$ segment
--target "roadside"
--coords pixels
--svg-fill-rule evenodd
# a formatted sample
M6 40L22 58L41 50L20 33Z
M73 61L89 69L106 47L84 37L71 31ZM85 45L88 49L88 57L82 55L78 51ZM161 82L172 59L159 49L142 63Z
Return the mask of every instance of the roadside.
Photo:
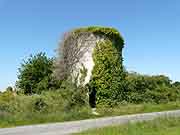
M113 125L105 127L92 129L75 134L78 135L179 135L180 131L180 117L169 117L167 118L157 118L153 120L149 121L140 122L124 124L120 125Z
M28 110L23 113L16 114L12 115L5 112L4 113L0 113L0 127L2 128L19 126L26 125L49 123L61 122L78 120L91 119L103 117L118 116L123 115L134 114L143 113L156 112L165 111L176 110L180 109L180 103L178 102L168 102L170 103L162 104L124 104L118 105L114 107L105 106L101 106L97 107L97 112L101 114L98 116L92 115L91 110L92 109L83 107L71 110L72 111L65 112L59 109L56 109L56 111L46 112L28 112Z
M0 129L0 135L25 135L23 134L30 135L63 135L75 133L78 133L85 130L107 126L114 125L125 124L129 122L138 122L143 121L152 120L159 117L180 117L180 110L175 110L177 111L171 111L159 112L149 113L139 114L120 116L112 117L93 119L85 120L69 122L59 123L49 124L39 125L29 126L25 126L13 128L8 128Z

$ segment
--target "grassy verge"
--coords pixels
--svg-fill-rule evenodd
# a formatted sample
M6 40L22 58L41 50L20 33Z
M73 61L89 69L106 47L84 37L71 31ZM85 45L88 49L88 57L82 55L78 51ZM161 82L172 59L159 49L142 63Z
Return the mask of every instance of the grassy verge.
M180 102L168 102L170 103L160 104L153 104L149 103L141 104L127 104L119 105L115 107L112 107L112 108L104 106L105 107L98 107L97 110L101 115L102 116L114 116L121 115L132 114L141 113L156 112L160 111L175 110L180 109Z
M105 107L98 107L97 110L100 114L99 116L92 116L90 108L86 107L79 108L75 108L71 110L62 110L58 105L55 111L52 107L52 109L50 112L48 107L48 111L37 111L23 110L19 112L17 112L13 114L5 112L1 112L0 115L0 128L18 126L22 125L26 125L44 123L59 122L77 120L100 117L122 115L139 113L152 112L158 111L173 110L180 109L180 103L178 102L169 102L171 103L163 104L138 104L140 105L133 104L129 104L119 105L115 107L112 108L104 106Z
M102 128L91 130L78 134L76 135L179 135L180 131L180 118L165 118L161 119L157 119L152 121L137 123L131 123L124 125L114 126Z

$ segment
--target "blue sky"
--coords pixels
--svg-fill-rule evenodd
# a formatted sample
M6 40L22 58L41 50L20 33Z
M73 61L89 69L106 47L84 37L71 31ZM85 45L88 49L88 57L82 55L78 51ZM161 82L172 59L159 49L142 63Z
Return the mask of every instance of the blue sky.
M42 51L46 52L48 56L56 56L54 51L56 48L60 37L64 32L77 27L83 26L98 25L115 27L120 31L125 40L125 47L123 52L124 56L124 64L127 69L131 71L136 71L145 74L164 74L169 76L173 80L180 80L180 64L179 60L180 56L180 7L179 9L180 1L178 0L102 0L44 0L0 0L0 45L1 49L0 56L0 90L1 90L14 83L17 79L17 71L23 59L32 54Z

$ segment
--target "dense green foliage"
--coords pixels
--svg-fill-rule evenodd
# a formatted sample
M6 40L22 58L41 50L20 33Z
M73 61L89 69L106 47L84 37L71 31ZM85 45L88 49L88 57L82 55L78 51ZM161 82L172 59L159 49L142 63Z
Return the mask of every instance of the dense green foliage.
M59 87L59 82L54 79L52 75L53 71L53 59L46 56L45 53L39 53L36 55L31 55L27 60L22 63L20 69L19 67L19 72L17 84L18 89L20 89L25 94L29 94L40 93L44 90L55 89Z
M55 91L45 91L38 95L37 94L29 96L30 95L14 95L14 93L9 91L0 94L0 127L5 127L21 125L34 124L43 123L56 122L73 120L77 120L91 118L107 116L112 116L130 114L147 112L160 111L176 109L180 108L180 102L170 102L166 104L138 104L140 105L132 104L121 104L112 108L107 106L98 106L97 110L101 115L97 116L92 115L90 108L85 104L78 99L78 101L74 98L73 94L75 89L74 87L67 84L63 84L67 87L63 87ZM79 100L80 102L82 104L79 104Z
M125 86L123 100L127 102L134 103L150 102L155 103L166 103L170 101L175 101L180 99L180 89L173 85L171 81L168 77L162 75L152 76L142 75L135 73L130 73L126 75L125 84Z
M151 76L125 72L123 65L122 50L124 46L124 42L119 32L115 28L93 27L87 27L85 28L80 28L73 31L73 34L84 34L83 32L91 33L103 37L104 41L98 42L93 53L93 58L95 65L93 69L90 82L85 87L83 84L88 71L82 64L82 69L79 69L80 72L72 83L72 78L64 77L66 78L60 78L61 81L56 80L53 75L54 69L54 59L46 57L45 53L39 53L36 55L32 55L22 63L19 69L18 81L16 82L17 89L13 89L12 87L8 87L5 92L0 92L0 127L18 125L40 123L89 118L96 117L91 115L90 109L88 105L88 98L87 94L89 89L90 94L94 90L96 91L98 112L100 112L100 116L106 116L137 113L143 112L160 111L168 109L176 109L180 108L179 104L180 98L180 82L172 82L169 78L163 75ZM65 71L70 64L66 66L62 65L70 59L66 59L59 62L60 67L64 67L62 71L66 73ZM77 38L73 39L72 41L68 41L70 46L71 45L78 43ZM73 63L78 57L73 58L68 54L63 57L69 56ZM64 53L75 53L74 52L68 51ZM59 71L57 76L60 76Z
M73 31L75 34L80 34L78 33L87 32L92 33L96 35L104 36L109 39L109 40L114 41L116 42L115 46L117 47L120 46L118 47L123 48L124 42L123 38L122 37L118 31L114 28L107 27L93 26L89 26L91 27L87 27L76 29Z
M30 99L28 100L32 100L31 103L33 103L32 106L33 107L32 110L37 111L44 111L48 113L53 112L55 112L59 110L64 111L68 111L72 110L78 106L82 106L83 104L86 108L85 100L84 102L85 99L77 98L75 95L76 92L74 91L78 91L73 85L67 82L65 85L65 83L61 84L64 85L60 88L62 89L58 89L55 91L45 91L40 94L41 95L24 96L25 97ZM19 97L23 97L23 95L19 95ZM18 109L20 108L17 108L14 110ZM17 97L16 99L18 99ZM81 101L82 100L84 101Z
M90 27L86 27L73 30L70 34L77 35L88 33L92 33L101 37L105 40L98 42L94 50L93 55L93 60L95 64L92 74L90 83L88 85L90 89L90 93L96 93L97 97L97 104L115 105L119 103L125 103L123 102L134 103L162 103L166 103L170 101L174 101L179 100L180 96L180 83L178 82L172 83L168 77L162 75L156 76L151 76L129 73L125 73L123 66L122 50L124 46L124 41L121 35L116 29L112 28L103 27L95 26Z
M62 89L61 90L51 91L45 91L43 92L39 95L15 95L11 92L5 92L0 94L0 127L5 127L32 124L45 123L62 121L75 120L88 118L92 116L90 113L88 106L84 105L78 106L73 105L76 104L76 100L71 97L71 90Z
M6 91L13 91L13 88L10 86L6 88Z
M107 41L97 43L97 44L94 50L93 58L95 65L92 72L92 78L90 83L91 87L94 87L97 92L97 103L103 103L110 104L116 102L117 102L117 100L121 99L122 93L122 82L124 79L124 75L122 63L122 56L121 52L119 52L110 40L105 40Z
M177 88L178 89L180 89L180 82L177 81L173 83L173 86Z
M142 122L136 123L131 123L123 125L115 126L113 126L102 128L90 130L82 133L76 134L79 135L179 135L180 131L180 118L175 118L171 117L173 118L159 118L155 120L151 121Z
M72 76L73 71L78 70L76 66L80 61L80 60L84 55L90 46L94 47L95 41L101 39L105 41L97 43L95 50L94 48L93 58L95 65L92 74L90 83L87 85L90 91L89 96L90 96L89 101L94 102L95 91L97 91L97 102L100 103L111 104L120 99L123 99L119 96L121 96L122 82L124 79L123 67L122 62L123 61L122 56L122 50L124 46L124 41L120 34L117 30L113 28L94 26L90 27L86 27L73 30L65 34L59 46L58 53L56 68L55 72L58 79L64 78L58 76L66 76L65 78L71 77L75 80ZM95 38L91 39L92 33ZM94 40L92 45L91 41L88 40Z

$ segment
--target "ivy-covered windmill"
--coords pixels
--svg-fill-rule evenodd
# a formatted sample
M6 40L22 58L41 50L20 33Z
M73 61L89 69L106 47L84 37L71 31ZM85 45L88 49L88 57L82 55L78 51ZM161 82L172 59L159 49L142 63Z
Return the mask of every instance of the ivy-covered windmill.
M79 85L88 86L89 90L89 99L91 107L94 108L96 103L96 98L98 103L106 103L110 104L112 100L116 98L116 96L120 96L121 90L121 83L124 78L122 50L124 46L124 41L120 34L116 29L107 27L92 26L90 27L86 27L75 29L69 32L65 33L59 47L59 58L57 63L56 73L59 79L66 78L71 78L74 83L75 79L78 86Z

